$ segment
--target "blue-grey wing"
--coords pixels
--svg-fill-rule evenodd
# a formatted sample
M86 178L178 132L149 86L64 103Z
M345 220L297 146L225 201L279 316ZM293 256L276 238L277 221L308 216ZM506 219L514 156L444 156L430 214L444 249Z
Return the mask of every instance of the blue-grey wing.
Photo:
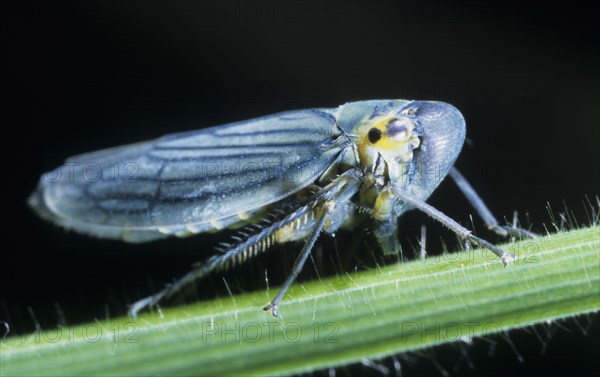
M333 164L349 143L341 134L331 113L325 110L303 110L283 113L196 131L171 135L155 140L90 153L70 158L64 165L43 176L36 191L30 198L30 203L43 216L65 227L100 237L122 239L132 242L141 242L160 238L170 234L198 233L226 227L272 203L280 200L315 182L329 166Z

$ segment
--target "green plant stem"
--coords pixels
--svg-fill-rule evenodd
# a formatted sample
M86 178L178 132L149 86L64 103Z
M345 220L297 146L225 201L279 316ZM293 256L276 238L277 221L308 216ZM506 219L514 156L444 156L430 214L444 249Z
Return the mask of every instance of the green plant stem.
M260 309L275 292L259 292L228 297L141 315L136 321L126 318L96 321L86 325L37 332L24 337L9 337L0 343L0 375L224 375L254 374L269 375L295 374L423 348L444 343L462 341L502 331L600 310L600 227L593 227L503 246L518 255L519 259L506 268L490 252L479 250L455 253L322 280L293 285L280 307L281 316L278 320Z

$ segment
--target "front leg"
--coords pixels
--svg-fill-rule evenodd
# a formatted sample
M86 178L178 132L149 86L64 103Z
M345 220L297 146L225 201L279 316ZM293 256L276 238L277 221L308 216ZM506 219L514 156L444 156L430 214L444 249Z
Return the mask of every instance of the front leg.
M472 232L465 228L455 221L432 206L422 200L407 192L397 188L392 188L394 195L399 199L412 207L420 210L441 223L463 239L466 239L477 245L487 248L499 257L505 267L516 258L515 256L492 244L491 243L473 235Z

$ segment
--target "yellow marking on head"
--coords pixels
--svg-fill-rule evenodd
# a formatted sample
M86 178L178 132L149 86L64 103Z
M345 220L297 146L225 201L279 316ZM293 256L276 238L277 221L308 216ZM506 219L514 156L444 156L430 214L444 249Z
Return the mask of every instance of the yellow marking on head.
M242 212L238 214L238 216L240 220L244 220L244 221L249 219L251 216L251 214L247 212Z
M369 165L374 163L377 155L373 155L373 150L377 151L387 160L390 158L398 161L409 161L412 157L412 150L420 145L420 141L418 137L415 133L415 123L411 118L401 115L388 115L366 122L358 128L359 138L358 143L361 160L361 164Z
M405 117L389 116L385 116L374 121L374 122L363 125L359 130L362 137L362 141L372 146L381 151L387 151L392 152L407 143L411 139L415 126L411 119Z

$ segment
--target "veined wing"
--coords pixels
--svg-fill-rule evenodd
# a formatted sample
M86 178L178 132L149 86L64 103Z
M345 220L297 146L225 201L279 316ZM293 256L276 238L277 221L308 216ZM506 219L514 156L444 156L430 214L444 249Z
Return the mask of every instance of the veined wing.
M220 228L239 222L243 217L284 198L314 182L337 158L349 142L339 131L334 117L328 111L314 110L303 110L282 113L255 119L205 129L166 136L156 140L98 151L70 158L64 165L43 176L36 191L30 198L30 204L45 217L62 226L100 237L122 239L132 242L142 242L164 237L168 234L198 233Z

